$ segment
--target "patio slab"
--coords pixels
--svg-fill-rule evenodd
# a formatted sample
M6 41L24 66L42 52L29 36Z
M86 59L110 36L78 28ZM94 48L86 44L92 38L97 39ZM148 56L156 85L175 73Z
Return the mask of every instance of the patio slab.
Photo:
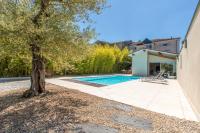
M189 103L184 95L181 88L176 80L168 80L169 84L169 85L141 82L140 80L136 80L125 82L118 84L102 87L96 87L83 84L76 83L64 80L62 79L69 79L72 77L61 77L63 78L59 78L47 79L46 82L72 89L78 90L82 92L112 100L138 107L152 111L176 117L194 121L198 121L198 120Z
M117 123L118 123L131 126L133 127L140 128L146 130L151 130L153 129L152 122L153 121L142 119L144 118L132 117L131 117L127 115L114 115L113 117L112 115L112 120Z
M86 124L82 124L76 125L78 126L74 129L73 133L118 133L119 131L117 129L101 125L97 124L87 123Z

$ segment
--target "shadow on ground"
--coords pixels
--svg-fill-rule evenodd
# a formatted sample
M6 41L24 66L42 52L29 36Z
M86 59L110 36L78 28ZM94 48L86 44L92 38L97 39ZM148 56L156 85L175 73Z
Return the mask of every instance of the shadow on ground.
M80 122L79 118L75 115L77 109L83 106L88 106L88 103L79 99L72 97L61 97L62 91L60 92L51 92L43 96L36 97L28 99L22 98L22 92L19 92L7 95L4 95L0 97L0 126L1 132L13 132L17 133L26 132L47 132L52 129L53 130L57 132L62 132L67 130L65 129L72 128L68 125L73 125L78 123Z
M189 132L200 132L200 122L194 122L176 118L134 107L121 103L86 94L78 91L72 90L49 84L47 85L47 89L49 93L40 96L27 99L21 97L25 90L18 90L6 92L0 92L0 133L65 133L63 132L72 133L114 133L121 132L126 133L139 132Z

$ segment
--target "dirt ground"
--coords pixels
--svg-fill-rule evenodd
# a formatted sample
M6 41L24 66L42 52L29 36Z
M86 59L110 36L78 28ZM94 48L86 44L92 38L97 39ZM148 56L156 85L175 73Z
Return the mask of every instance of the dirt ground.
M188 133L200 133L200 122L194 122L176 118L134 107L101 98L73 90L49 84L47 86L48 93L37 97L26 99L21 97L23 92L26 89L21 89L17 90L0 92L0 133L41 133L45 132L54 133L115 133L120 132L124 133L143 132L156 132L161 133L165 132Z

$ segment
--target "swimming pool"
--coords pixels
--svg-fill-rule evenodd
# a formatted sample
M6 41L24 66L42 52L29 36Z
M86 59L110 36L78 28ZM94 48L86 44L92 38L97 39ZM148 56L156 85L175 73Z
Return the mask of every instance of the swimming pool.
M91 77L75 78L72 79L77 80L82 82L86 82L98 84L105 85L111 85L124 82L134 80L140 79L140 77L134 76L127 76L119 75L116 75L112 76L105 76Z

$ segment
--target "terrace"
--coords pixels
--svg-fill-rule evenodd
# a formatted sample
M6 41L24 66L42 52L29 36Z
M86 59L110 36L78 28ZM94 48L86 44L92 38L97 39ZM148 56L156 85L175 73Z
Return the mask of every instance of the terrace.
M47 82L53 84L60 86L77 90L86 93L100 97L119 102L134 106L164 114L171 116L174 116L179 118L183 118L189 120L198 121L198 120L193 111L182 90L177 81L172 79L168 81L168 85L161 84L157 84L142 82L139 80L133 80L112 85L104 86L95 86L88 84L84 84L80 82L75 82L71 81L72 77L63 77L61 78L47 79Z

